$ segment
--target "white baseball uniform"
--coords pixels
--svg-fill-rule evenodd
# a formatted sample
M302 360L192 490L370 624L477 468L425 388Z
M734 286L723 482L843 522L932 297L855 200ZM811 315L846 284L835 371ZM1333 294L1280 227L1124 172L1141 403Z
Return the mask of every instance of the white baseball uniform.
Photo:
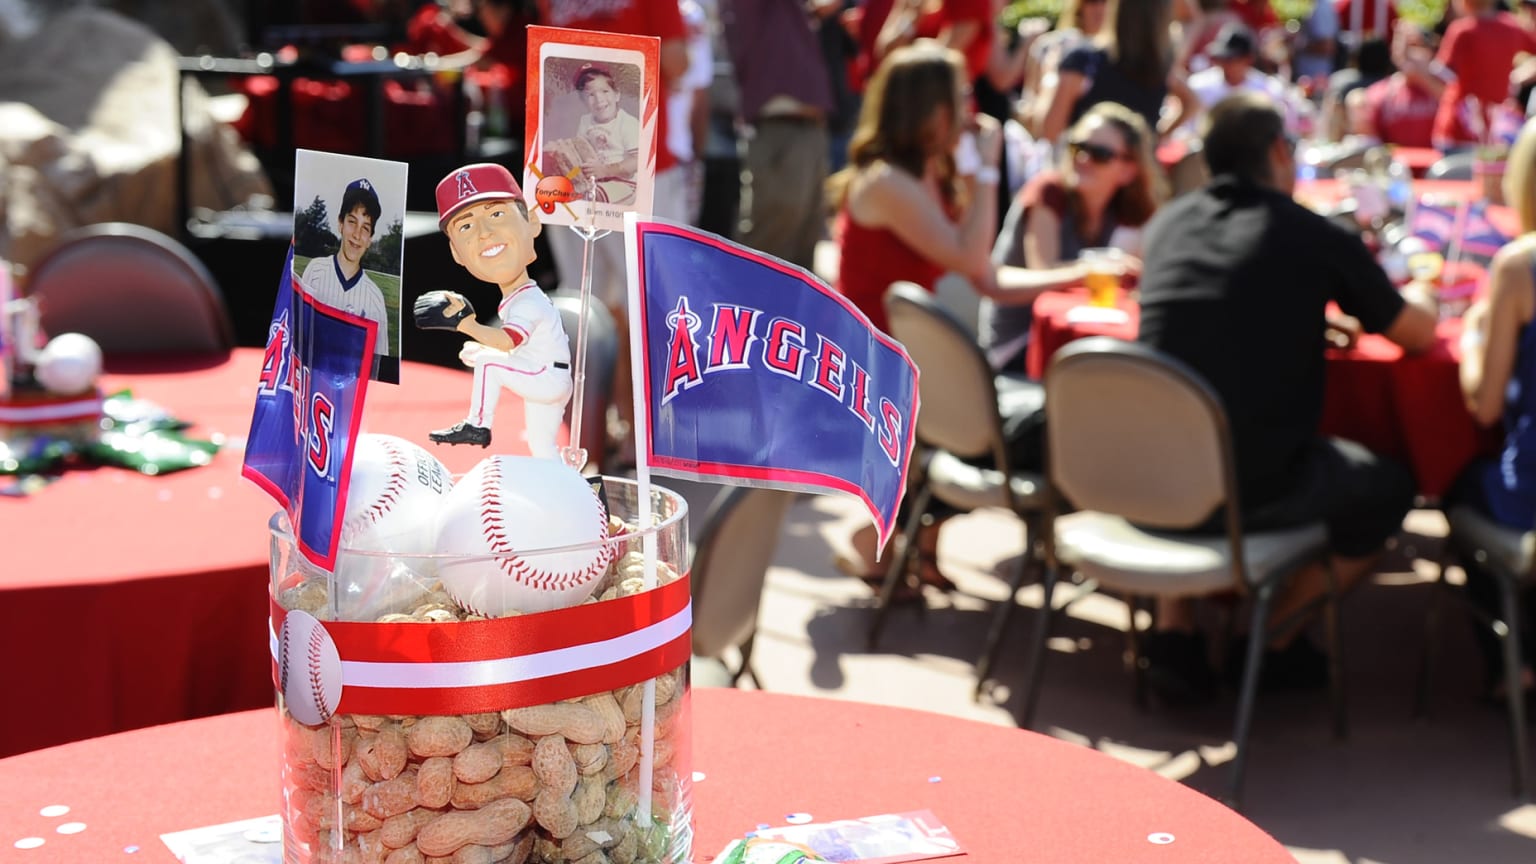
M333 255L310 260L299 280L306 292L318 302L339 310L375 321L379 326L375 346L375 354L389 355L388 311L382 292L362 268L349 280L342 275L337 257Z
M583 114L578 122L577 134L588 141L605 164L617 164L627 156L638 153L640 128L638 118L620 108L615 117L606 123L599 123L593 120L590 114ZM600 190L600 200L616 204L632 203L635 195L635 175L597 177L592 178Z
M570 345L559 311L532 280L502 299L497 309L502 328L522 340L511 351L503 351L475 342L466 342L459 359L474 370L469 424L490 428L501 388L506 388L524 399L525 435L532 457L560 458L556 437L573 390Z

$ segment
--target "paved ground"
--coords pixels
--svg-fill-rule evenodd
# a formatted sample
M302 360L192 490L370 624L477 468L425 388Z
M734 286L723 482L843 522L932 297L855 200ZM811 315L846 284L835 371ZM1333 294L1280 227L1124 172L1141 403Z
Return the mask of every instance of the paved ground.
M1435 649L1439 673L1427 721L1412 717L1414 682L1423 645L1423 612L1432 596L1426 580L1445 525L1436 513L1414 513L1404 553L1386 562L1377 578L1348 599L1344 617L1351 733L1342 743L1330 737L1326 693L1260 694L1251 750L1245 814L1291 849L1303 864L1440 864L1444 862L1527 862L1536 860L1536 806L1521 805L1508 794L1510 760L1503 714L1480 702L1481 672L1469 630L1453 612ZM957 518L944 528L940 561L961 590L950 597L931 595L926 613L908 607L894 613L879 651L866 651L864 637L873 612L868 590L837 572L831 560L861 520L856 507L840 499L804 497L792 506L764 596L755 660L765 689L926 709L998 724L1012 724L1026 632L1034 613L1021 608L1006 642L993 698L973 702L974 671L992 606L1007 593L1002 578L1022 547L1022 529L1007 513L984 512ZM1054 640L1036 730L1097 749L1213 793L1225 782L1234 702L1232 694L1201 710L1137 709L1121 659L1126 615L1122 603L1097 594L1076 605ZM713 489L688 487L698 520ZM1026 587L1019 600L1038 609L1039 589Z

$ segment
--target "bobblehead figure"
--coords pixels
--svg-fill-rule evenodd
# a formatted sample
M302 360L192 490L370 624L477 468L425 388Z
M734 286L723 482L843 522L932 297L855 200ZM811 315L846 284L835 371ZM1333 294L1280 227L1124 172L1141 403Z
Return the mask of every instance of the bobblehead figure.
M429 434L433 442L489 446L493 418L501 388L509 389L524 400L525 436L532 457L560 459L556 438L572 388L570 344L558 311L526 271L535 257L534 240L541 228L537 214L528 212L519 187L509 171L500 165L483 163L464 166L445 177L435 189L440 225L449 238L452 257L475 277L499 286L498 322L490 326L476 321L473 307L461 294L445 291L427 292L416 303L413 311L418 328L454 330L469 337L458 357L474 371L469 414L462 422Z

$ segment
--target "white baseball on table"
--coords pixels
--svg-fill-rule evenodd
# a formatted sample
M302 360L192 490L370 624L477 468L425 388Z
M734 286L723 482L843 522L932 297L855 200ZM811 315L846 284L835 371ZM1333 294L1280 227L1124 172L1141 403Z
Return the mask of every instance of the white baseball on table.
M485 458L457 482L440 509L436 548L440 555L437 574L447 592L465 609L485 617L500 617L515 612L538 612L578 605L589 597L615 554L608 537L608 514L594 489L578 471L553 459L497 455Z
M391 435L370 433L360 436L353 457L335 571L334 592L338 620L373 621L388 613L410 613L430 590L435 579L433 560L429 556L435 545L437 510L453 487L450 473L436 457L413 442Z
M66 396L84 393L94 387L102 368L102 352L98 344L88 336L78 333L64 333L52 338L39 353L35 362L34 374L38 382L50 393Z

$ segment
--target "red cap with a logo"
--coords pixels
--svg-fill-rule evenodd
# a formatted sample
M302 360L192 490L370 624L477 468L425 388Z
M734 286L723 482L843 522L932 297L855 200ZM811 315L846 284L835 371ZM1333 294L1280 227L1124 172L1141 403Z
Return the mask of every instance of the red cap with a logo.
M520 187L508 169L501 165L492 163L477 163L464 166L445 176L436 187L436 198L440 228L445 227L450 218L465 206L482 201L508 199L520 200L523 196Z

